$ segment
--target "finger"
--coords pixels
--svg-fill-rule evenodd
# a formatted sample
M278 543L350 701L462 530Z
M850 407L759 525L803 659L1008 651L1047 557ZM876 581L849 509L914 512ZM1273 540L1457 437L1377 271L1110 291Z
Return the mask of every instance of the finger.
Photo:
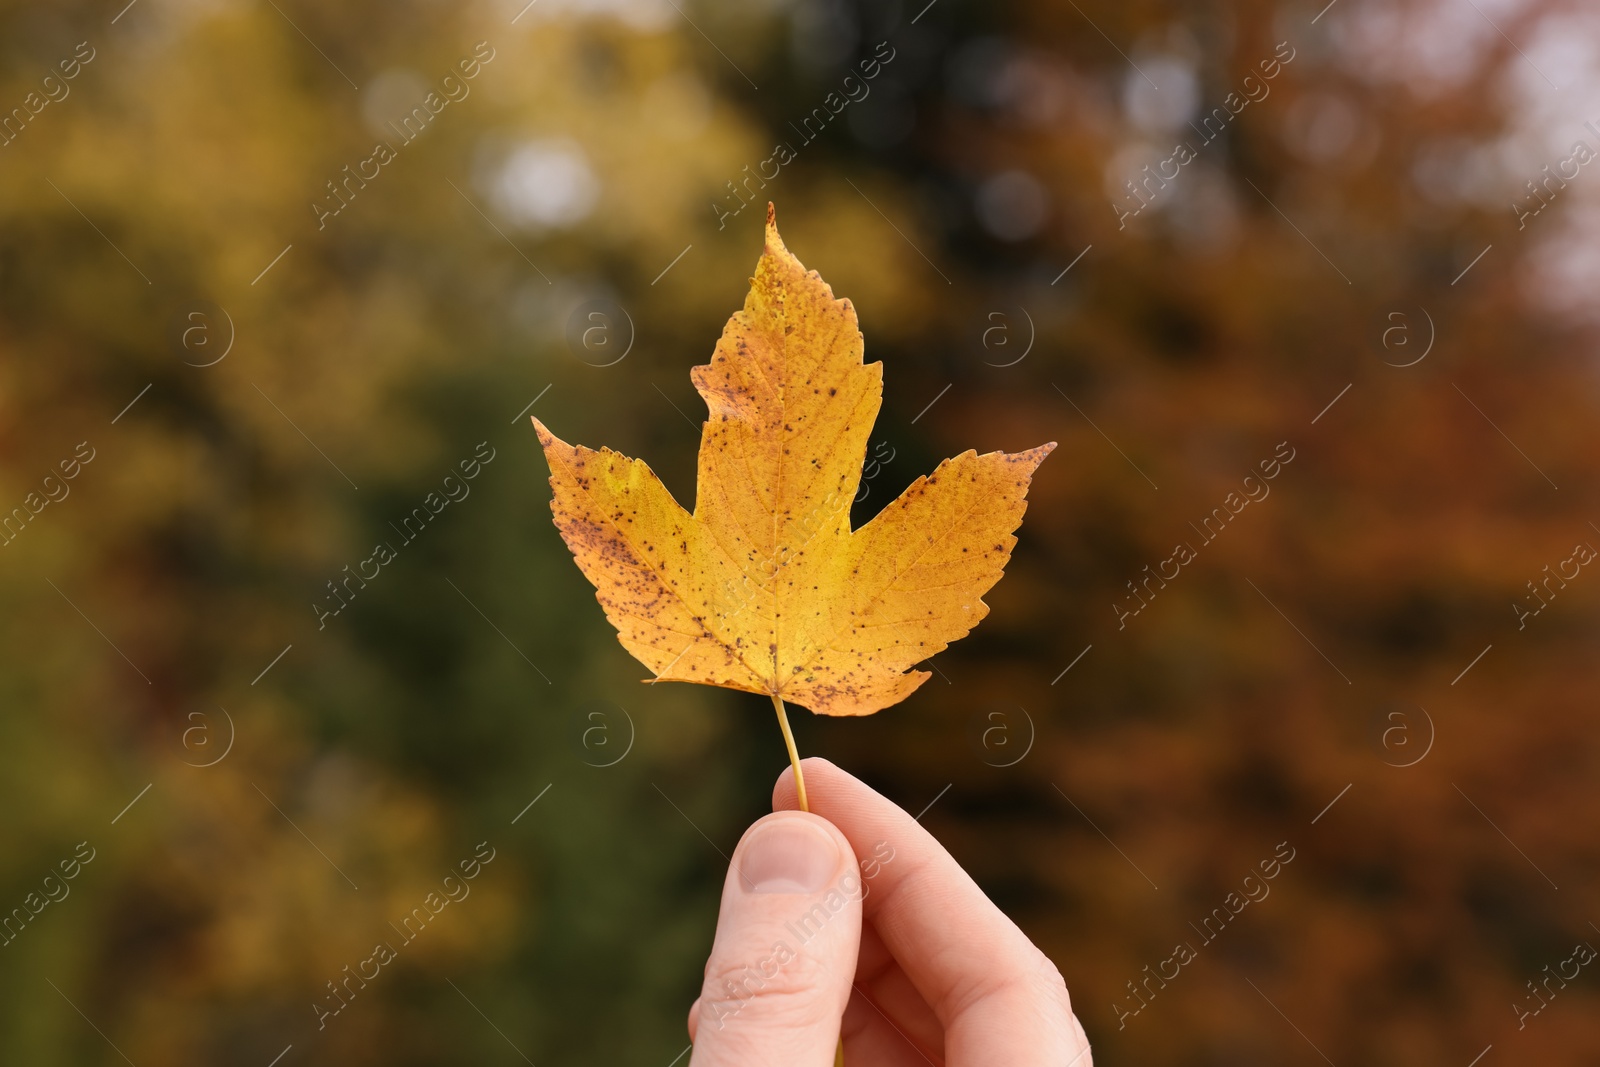
M908 1048L915 1048L926 1056L918 1056L918 1062L926 1063L927 1059L940 1060L943 1056L943 1025L923 998L870 922L864 921L856 974L855 995L845 1013L844 1032L848 1049L853 1021L858 1031L876 1027L896 1036L896 1042ZM877 1062L872 1056L865 1056L861 1062Z
M858 988L853 994L845 1012L841 1034L847 1065L869 1064L875 1067L940 1067L945 1063L940 1055L916 1046L885 1012Z
M945 1059L955 1067L1090 1065L1065 987L1055 967L987 897L946 850L906 812L830 762L814 758L802 762L811 809L840 828L863 861L864 913L943 1026ZM781 775L774 791L774 807L783 811L796 805L792 768Z
M820 817L797 812L782 812L764 817L746 833L734 855L725 883L717 930L701 994L690 1067L832 1067L841 1021L855 972L861 920L861 887L855 855L844 835Z

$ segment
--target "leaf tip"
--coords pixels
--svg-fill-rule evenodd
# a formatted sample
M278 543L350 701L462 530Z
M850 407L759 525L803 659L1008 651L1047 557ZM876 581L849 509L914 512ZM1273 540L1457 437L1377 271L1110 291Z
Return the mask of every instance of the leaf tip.
M540 444L543 448L547 449L558 440L536 416L529 416Z
M777 228L774 203L769 201L767 208L767 212L765 228L765 246L764 251L769 255L778 256L787 254L787 250Z
M1005 462L1025 465L1030 475L1057 446L1057 442L1051 441L1036 447L1015 453L1004 454Z

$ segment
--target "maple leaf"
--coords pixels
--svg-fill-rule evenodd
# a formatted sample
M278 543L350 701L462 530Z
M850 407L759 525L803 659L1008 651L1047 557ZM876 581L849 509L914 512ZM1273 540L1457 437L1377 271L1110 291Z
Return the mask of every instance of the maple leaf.
M964 452L917 480L859 531L850 529L850 507L861 479L868 440L882 402L882 363L863 364L863 342L854 308L785 248L769 206L764 246L743 308L730 318L708 364L690 374L710 413L701 434L694 513L679 505L643 460L567 444L533 419L550 468L555 523L627 650L663 681L696 682L770 695L781 712L783 699L827 715L867 715L903 700L930 676L910 669L964 636L989 612L981 597L999 580L1014 544L1033 472L1055 444L1013 454Z

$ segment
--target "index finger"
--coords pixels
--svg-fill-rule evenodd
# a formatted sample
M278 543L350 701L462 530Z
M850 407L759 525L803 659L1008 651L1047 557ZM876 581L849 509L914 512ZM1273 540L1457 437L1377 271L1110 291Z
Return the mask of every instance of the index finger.
M957 1067L977 1067L988 1064L1090 1067L1087 1042L1071 1012L1069 996L1057 969L1014 923L997 908L947 851L905 811L827 760L811 758L802 762L811 811L837 826L862 860L865 884L864 913L944 1027L946 1061ZM772 796L775 811L798 807L792 768L780 775Z

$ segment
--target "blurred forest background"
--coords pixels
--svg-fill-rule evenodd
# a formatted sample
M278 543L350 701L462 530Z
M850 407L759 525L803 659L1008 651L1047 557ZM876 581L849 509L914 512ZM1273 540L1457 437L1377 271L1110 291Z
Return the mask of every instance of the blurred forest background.
M701 405L687 379L744 296L763 222L731 192L785 141L796 153L766 185L791 250L854 302L887 386L859 521L947 454L1062 443L1038 475L1016 555L983 623L906 703L860 722L799 717L798 741L878 786L925 823L1061 967L1101 1065L1600 1063L1600 972L1552 981L1581 941L1600 945L1595 642L1600 583L1582 562L1600 544L1594 342L1600 227L1599 121L1600 12L1577 0L1343 0L1309 3L583 0L134 0L0 1L0 508L22 508L1 537L0 912L20 908L0 950L0 1061L23 1064L667 1064L682 1051L729 852L786 762L769 706L748 694L642 684L553 528L530 409L567 438L646 457L682 501L691 499ZM315 1005L484 841L493 854L470 889L321 1028ZM1211 944L1198 927L1284 841L1295 858ZM1285 443L1293 461L1210 543L1195 528ZM1130 988L1186 941L1199 956L1140 1002ZM332 590L387 541L398 550L376 578ZM1198 552L1169 583L1142 583L1183 541ZM456 497L410 542L400 521L448 492ZM795 128L817 108L839 112L812 141ZM438 112L401 132L431 90Z

